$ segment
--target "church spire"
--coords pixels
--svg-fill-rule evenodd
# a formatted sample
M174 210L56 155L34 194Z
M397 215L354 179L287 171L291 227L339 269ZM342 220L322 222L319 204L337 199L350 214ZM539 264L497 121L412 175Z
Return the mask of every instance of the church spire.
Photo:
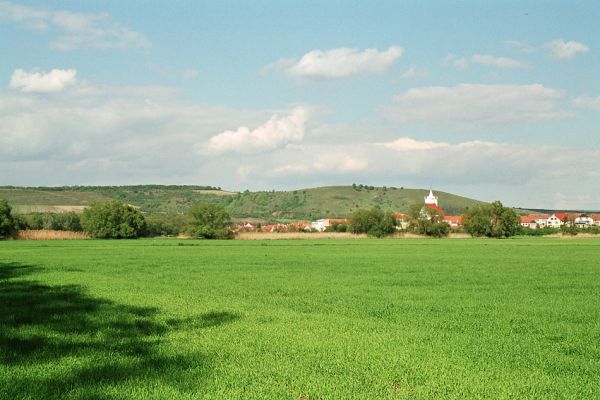
M432 204L436 206L437 208L438 204L438 197L434 195L432 189L430 189L428 196L427 196L424 198L425 204L429 205Z

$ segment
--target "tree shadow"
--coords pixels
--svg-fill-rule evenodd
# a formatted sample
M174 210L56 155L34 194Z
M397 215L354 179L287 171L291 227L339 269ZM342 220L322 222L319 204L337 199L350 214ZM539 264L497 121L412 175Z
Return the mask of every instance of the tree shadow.
M89 296L79 286L69 285L52 286L19 278L42 269L34 266L0 263L0 398L61 398L94 399L156 397L156 390L163 394L157 397L171 397L173 393L188 394L198 391L210 373L212 360L210 356L162 345L164 336L170 331L215 327L239 319L238 315L225 312L213 312L191 318L161 322L156 308L127 306Z

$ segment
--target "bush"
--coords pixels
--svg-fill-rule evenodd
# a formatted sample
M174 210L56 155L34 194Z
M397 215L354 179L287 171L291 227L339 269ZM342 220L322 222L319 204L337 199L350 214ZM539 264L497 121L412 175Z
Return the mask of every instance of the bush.
M466 231L473 236L483 236L497 238L504 238L516 235L521 229L519 217L513 209L503 206L499 200L492 203L477 206L467 211L463 217L463 224Z
M374 208L369 210L365 209L358 209L352 213L349 228L352 233L365 233L370 236L379 237L385 236L395 232L396 220L394 214L390 211L385 211L385 212L378 208Z
M6 199L0 199L0 239L4 239L13 235L17 232L18 228L15 223L14 219L12 215L12 210L8 203Z
M193 237L207 239L233 239L234 233L227 228L231 223L231 219L229 215L222 206L214 204L202 204L191 207L189 211L191 219L190 226L187 232Z
M136 238L142 235L146 227L145 220L140 211L124 203L117 200L93 203L84 212L81 218L81 224L85 232L96 238L110 238L115 239L132 238Z
M409 229L416 233L429 236L438 237L443 237L448 235L450 231L449 224L443 220L443 216L437 209L429 208L423 203L416 203L411 206L409 210L410 223L409 224Z
M180 233L180 229L174 220L166 216L153 216L146 219L146 235L151 237L158 236L176 236Z

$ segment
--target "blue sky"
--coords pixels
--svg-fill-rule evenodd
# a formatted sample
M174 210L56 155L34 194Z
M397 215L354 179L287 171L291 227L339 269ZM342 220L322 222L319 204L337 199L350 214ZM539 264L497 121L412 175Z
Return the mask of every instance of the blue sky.
M432 187L485 200L499 199L514 206L600 209L600 138L600 61L598 57L600 2L467 1L459 2L308 2L195 2L74 1L0 2L0 76L4 83L0 93L0 184L29 185L167 183L211 184L235 190L288 189L319 185L360 183L412 187Z

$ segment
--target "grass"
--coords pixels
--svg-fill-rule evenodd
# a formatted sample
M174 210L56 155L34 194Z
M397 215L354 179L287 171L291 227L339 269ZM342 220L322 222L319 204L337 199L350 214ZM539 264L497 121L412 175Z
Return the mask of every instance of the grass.
M504 240L298 240L213 242L169 239L129 241L8 241L0 243L0 399L59 399L331 399L600 398L600 239L532 239Z

